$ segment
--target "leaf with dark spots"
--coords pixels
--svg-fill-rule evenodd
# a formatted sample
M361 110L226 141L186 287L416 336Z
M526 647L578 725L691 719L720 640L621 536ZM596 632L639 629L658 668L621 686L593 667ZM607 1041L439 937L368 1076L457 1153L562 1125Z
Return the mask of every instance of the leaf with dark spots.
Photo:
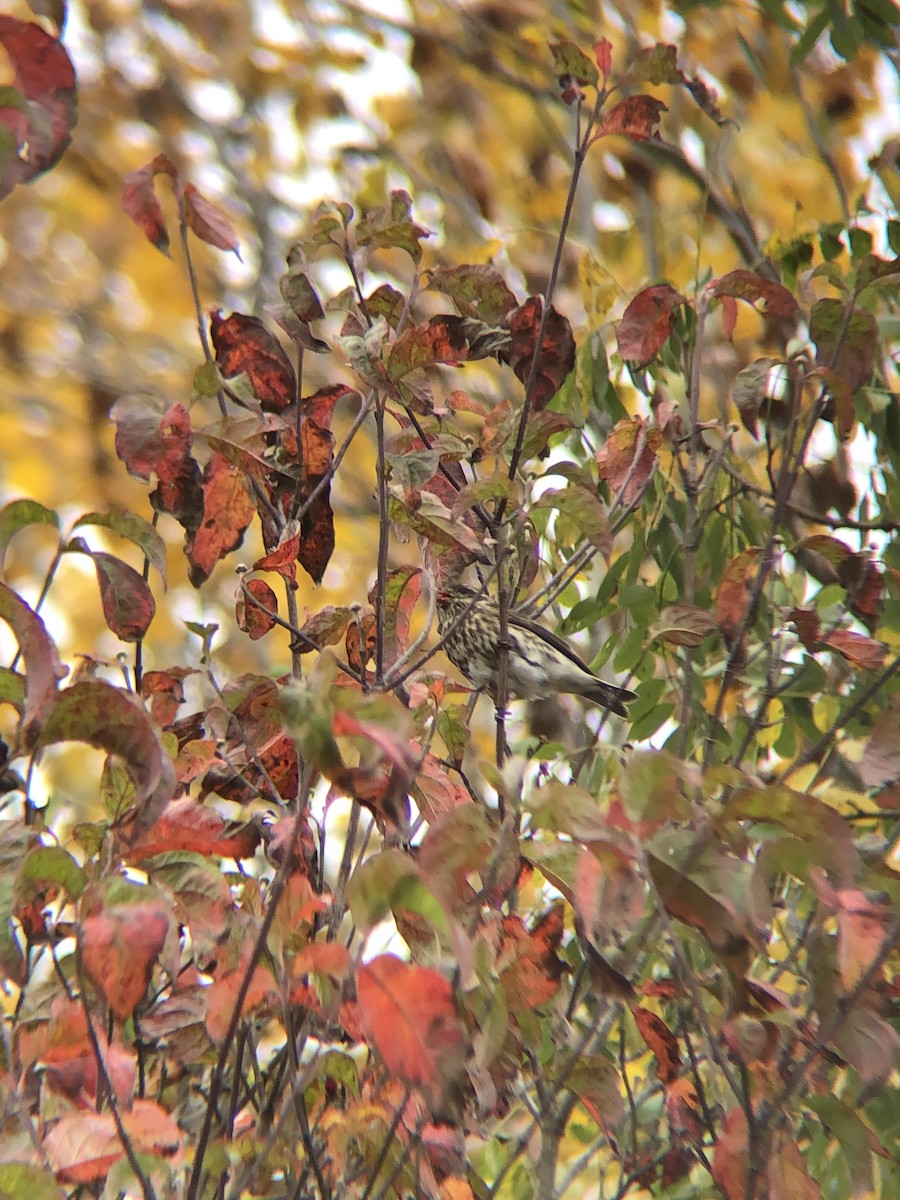
M668 111L668 106L655 97L645 94L640 94L624 98L605 114L592 138L592 142L605 135L622 135L637 141L649 140L655 136L662 113Z
M320 583L334 550L335 542L334 519L330 501L330 483L326 482L306 509L301 520L301 539L297 561L316 583ZM328 475L333 461L334 437L329 430L322 428L312 420L306 418L301 425L301 448L304 480L302 491L304 502Z
M665 344L671 331L674 319L672 310L687 302L684 296L668 284L660 284L642 290L628 304L617 332L618 349L622 358L642 366L653 360Z
M504 918L502 922L502 960L505 965L499 977L510 1009L515 1012L532 1010L549 1001L557 994L566 967L558 956L564 930L564 906L560 903L550 908L537 922L531 930L527 929L521 918L515 915Z
M216 565L225 555L239 546L255 512L255 506L247 490L242 474L219 454L214 454L206 465L202 479L203 514L196 530L188 534L185 549L190 565L189 578L195 587L202 586Z
M239 628L249 636L251 640L257 640L274 628L276 623L271 614L277 614L278 608L277 598L271 587L263 579L250 579L243 586L258 603L254 604L245 597L243 590L239 593L236 604L236 621Z
M56 703L58 681L65 676L66 670L61 664L57 650L47 631L41 618L13 591L0 582L0 618L10 626L17 640L25 665L25 706L22 718L21 736L25 745L29 745L38 732L42 721Z
M281 412L295 400L296 382L293 366L278 340L258 318L239 313L223 318L216 309L211 315L210 329L217 362L225 379L243 374L247 375L263 410L270 412Z
M235 253L240 261L239 242L230 221L218 207L203 196L193 184L187 183L183 191L183 201L186 224L199 239L216 248Z
M407 301L401 292L389 284L380 284L366 299L366 308L370 316L374 319L382 317L392 329L396 329L401 317L407 311Z
M548 43L553 60L553 71L557 76L568 77L581 86L587 85L596 86L599 80L597 67L575 42L566 40Z
M117 755L124 760L134 780L138 829L149 828L171 796L174 788L174 768L160 741L154 725L142 704L125 692L99 680L83 680L60 692L45 721L35 745L36 750L64 741L79 741Z
M494 266L484 264L439 268L428 273L428 286L447 295L462 316L474 318L491 325L501 325L518 303L514 294L507 285L502 275Z
M155 177L160 174L165 174L172 180L173 188L178 189L179 183L177 168L165 154L159 154L148 164L126 176L123 197L123 210L162 253L169 255L170 240L163 212L155 190Z
M357 390L343 384L325 385L312 395L301 400L300 405L303 416L309 419L322 430L330 430L333 413L338 402L343 398L352 396L359 400L360 396Z
M745 624L753 592L753 586L758 574L757 560L761 552L760 548L751 548L736 555L726 564L715 599L715 616L726 642L734 657L736 663L743 661L744 652L743 648L747 635ZM736 642L740 634L740 645Z
M641 1007L635 1007L632 1012L641 1037L657 1059L657 1075L663 1085L670 1082L678 1075L681 1064L681 1057L677 1040L663 1020L656 1014Z
M440 315L422 324L409 327L398 337L391 350L387 366L389 377L396 381L417 368L443 364L455 365L468 359L468 345L462 329L463 321L461 317Z
M782 285L746 269L736 269L718 279L711 289L711 295L717 298L730 297L743 300L755 307L761 304L764 312L780 317L793 317L798 310L798 303L794 296Z
M418 263L422 253L420 240L431 236L431 231L416 223L412 217L412 202L408 193L402 190L391 191L389 203L368 211L359 218L356 230L357 243L361 246L370 246L391 249L395 248L404 250Z
M575 365L575 343L569 321L551 307L547 318L532 395L532 407L534 411L542 411L554 396ZM511 336L510 344L500 357L511 365L517 377L523 384L527 383L532 367L543 310L543 299L534 295L508 316L507 327Z
M166 728L172 725L176 718L179 707L185 702L183 679L193 672L188 667L173 667L166 671L158 670L144 672L141 681L141 695L145 700L149 700L151 715L161 728Z
M0 15L0 40L14 72L14 86L23 101L21 105L7 103L0 107L0 124L11 152L4 156L0 173L0 198L9 194L18 183L31 181L54 166L69 144L77 118L76 78L73 65L62 43L36 24L22 21L7 15Z

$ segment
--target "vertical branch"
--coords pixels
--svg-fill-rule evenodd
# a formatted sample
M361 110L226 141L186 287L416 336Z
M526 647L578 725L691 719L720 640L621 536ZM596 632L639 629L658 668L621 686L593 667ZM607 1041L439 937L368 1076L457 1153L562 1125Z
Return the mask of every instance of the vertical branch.
M179 231L187 269L197 322L198 333L205 360L210 363L215 362L210 344L199 291L199 285L191 252L184 202L181 191L177 189ZM226 416L227 408L223 391L218 389L217 398L221 414Z
M384 680L385 626L385 607L386 579L388 567L389 533L384 419L385 411L383 396L377 395L374 410L376 429L376 473L379 528L376 584L374 601L376 642L375 649L375 689L383 688Z

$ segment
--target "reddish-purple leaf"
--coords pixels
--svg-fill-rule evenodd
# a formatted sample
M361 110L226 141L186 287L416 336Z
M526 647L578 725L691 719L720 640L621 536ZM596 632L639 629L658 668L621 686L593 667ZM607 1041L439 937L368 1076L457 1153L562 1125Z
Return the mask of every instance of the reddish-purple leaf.
M595 60L600 71L604 78L604 82L608 78L612 68L612 44L607 38L600 38L593 46Z
M147 583L136 570L113 555L100 551L90 551L97 575L104 617L111 631L124 641L138 641L144 637L156 611L155 600Z
M216 309L211 315L211 334L216 353L216 360L225 379L246 373L263 410L271 412L281 412L295 400L296 382L293 366L277 338L268 329L259 318L237 313L223 319Z
M532 410L536 412L545 408L575 366L575 343L569 321L551 307L546 322L532 395ZM539 296L532 296L508 316L506 324L511 336L510 344L500 357L511 365L518 379L525 385L531 372L543 310L543 299Z
M201 240L217 248L232 252L240 259L239 242L230 221L218 207L203 196L193 184L189 183L184 186L183 197L185 219L188 226Z
M667 284L661 284L644 289L633 298L626 309L617 333L618 350L622 358L644 366L655 358L669 337L673 323L673 310L686 302L685 296Z
M663 102L645 93L624 98L605 114L592 140L605 135L624 135L636 141L650 140L654 135L662 113L669 110Z
M190 565L189 577L195 587L201 586L209 576L217 563L228 553L239 546L255 512L255 506L247 490L242 474L219 454L214 454L206 465L202 479L203 513L198 527L187 536L185 549Z
M66 674L55 646L48 634L41 618L13 591L0 582L0 618L10 626L18 642L26 669L25 697L26 701L22 721L21 737L27 746L39 732L42 720L52 708L57 698L57 684Z
M155 191L155 177L159 174L165 174L170 178L176 191L180 187L177 169L167 155L159 154L148 164L126 176L123 197L123 209L154 245L168 256L170 242L164 215Z
M145 396L125 398L117 402L112 411L116 427L116 452L130 473L146 481L155 472L160 483L150 497L155 510L173 515L187 531L196 528L202 512L202 497L199 466L191 454L193 435L190 417L183 405L176 403L163 412L161 402Z
M76 81L74 67L62 43L37 25L0 14L0 41L14 70L13 85L27 104L0 106L0 126L5 127L15 150L4 158L0 175L0 198L8 194L17 183L31 181L54 166L68 146L77 117Z

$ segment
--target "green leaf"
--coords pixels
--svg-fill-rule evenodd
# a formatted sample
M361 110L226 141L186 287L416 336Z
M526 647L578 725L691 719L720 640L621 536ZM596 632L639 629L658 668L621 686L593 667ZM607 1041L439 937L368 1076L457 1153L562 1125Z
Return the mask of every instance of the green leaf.
M548 44L553 60L554 73L558 76L570 76L573 81L581 85L596 86L599 80L597 65L574 43L567 40Z
M35 501L28 499L13 500L0 510L0 571L2 571L8 546L13 536L20 530L30 525L40 524L51 526L58 531L60 526L59 516L56 512Z
M420 240L431 236L431 231L417 224L412 218L412 202L408 193L399 189L391 192L389 203L368 211L360 219L356 228L357 241L359 245L370 245L375 247L404 249L415 262L419 262L422 253Z
M73 530L85 526L93 526L105 528L130 541L140 548L150 563L157 570L165 588L167 581L167 554L165 542L153 525L137 514L128 512L105 513L93 512L80 517L74 524Z
M0 1163L0 1194L8 1200L60 1200L61 1192L53 1174L40 1168L17 1162Z
M79 899L85 887L85 879L83 870L69 853L58 846L40 846L28 853L20 866L14 887L14 896L17 903L26 903L38 889L38 885L49 883L62 887L70 899Z

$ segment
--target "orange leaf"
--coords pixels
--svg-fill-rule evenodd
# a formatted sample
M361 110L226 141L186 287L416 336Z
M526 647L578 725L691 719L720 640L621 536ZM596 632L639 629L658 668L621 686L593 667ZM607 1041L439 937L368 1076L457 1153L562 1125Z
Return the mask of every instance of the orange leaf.
M121 1020L127 1019L145 994L154 962L162 950L170 927L170 915L161 905L147 902L104 908L83 920L79 934L79 942L85 969L106 1000L113 1013Z
M632 1012L641 1037L657 1059L657 1074L662 1084L669 1084L677 1077L681 1064L681 1057L677 1040L663 1020L658 1015L637 1006Z
M359 969L357 976L359 1007L365 1029L391 1073L410 1086L422 1088L435 1102L445 1093L447 1087L462 1071L465 1049L462 1028L455 1008L451 986L444 977L430 969L406 964L393 955L384 954Z

